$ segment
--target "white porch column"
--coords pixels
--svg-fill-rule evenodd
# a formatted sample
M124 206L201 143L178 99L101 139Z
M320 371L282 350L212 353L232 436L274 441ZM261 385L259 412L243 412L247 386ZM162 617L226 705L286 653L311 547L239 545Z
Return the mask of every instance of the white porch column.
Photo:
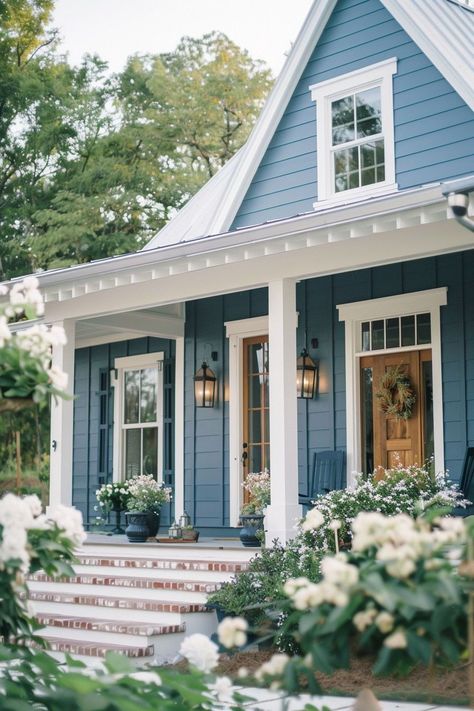
M176 338L175 345L175 434L174 432L175 440L174 461L175 475L174 484L175 486L174 497L175 517L177 521L183 513L185 501L184 490L184 336Z
M297 325L295 281L289 278L269 283L269 341L270 433L271 504L267 509L266 517L267 541L278 538L283 544L295 536L295 523L302 515L302 509L298 502L298 447L297 424L296 369L296 329Z
M60 504L72 505L72 474L73 452L73 399L67 400L60 398L56 401L52 397L51 404L50 496L49 501L50 505ZM64 328L67 339L66 345L53 347L52 362L68 375L67 393L72 395L74 383L75 320L65 320L54 324Z

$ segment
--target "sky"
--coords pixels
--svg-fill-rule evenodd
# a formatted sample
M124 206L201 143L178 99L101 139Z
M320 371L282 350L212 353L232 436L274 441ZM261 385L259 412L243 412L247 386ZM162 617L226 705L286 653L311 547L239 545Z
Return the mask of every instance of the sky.
M296 37L311 6L312 0L57 0L53 23L59 30L62 40L62 51L67 52L72 63L77 64L85 53L96 53L103 59L108 60L111 71L118 71L123 67L128 56L137 53L159 53L173 50L182 36L187 35L197 37L214 30L222 31L240 46L247 49L253 58L265 60L276 76L280 70L287 53Z

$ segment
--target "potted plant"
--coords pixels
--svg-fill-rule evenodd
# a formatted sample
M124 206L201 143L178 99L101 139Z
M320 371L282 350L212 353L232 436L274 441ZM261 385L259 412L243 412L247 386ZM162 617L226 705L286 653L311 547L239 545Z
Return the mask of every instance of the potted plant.
M115 527L111 532L115 534L122 534L125 532L120 524L121 512L127 510L130 496L128 480L123 482L116 482L105 484L96 491L96 497L103 513L115 512Z
M128 480L130 497L128 503L128 510L126 514L127 524L126 534L130 542L144 542L150 537L156 536L159 528L161 506L171 500L171 489L156 481L152 475L139 475Z
M249 473L243 484L244 491L248 492L248 501L243 505L240 515L240 520L242 527L240 534L240 540L245 547L260 547L264 534L264 510L270 502L270 472L267 470L257 473Z
M200 532L195 529L191 524L182 527L182 539L197 542L199 539Z

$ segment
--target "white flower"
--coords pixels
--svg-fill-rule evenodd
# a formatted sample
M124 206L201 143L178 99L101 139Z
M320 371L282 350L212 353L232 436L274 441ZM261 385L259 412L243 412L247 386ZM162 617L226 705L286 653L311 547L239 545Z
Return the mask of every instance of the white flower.
M8 326L7 320L4 316L0 315L0 347L4 347L6 341L11 339L12 335Z
M336 532L340 529L342 525L341 521L337 519L334 519L330 522L329 527L332 531Z
M309 531L316 530L321 527L324 523L324 516L317 508L313 508L307 513L306 517L301 526L303 531Z
M86 538L82 523L82 516L81 512L74 508L58 504L50 509L48 513L48 518L64 531L65 536L70 539L73 543L80 545Z
M404 579L409 577L413 573L416 568L415 562L408 558L404 560L397 560L386 565L386 569L389 574L393 577L400 579Z
M139 672L134 672L127 675L128 677L136 680L141 681L147 684L154 684L160 686L162 682L160 676L156 672L152 671L137 671Z
M39 281L37 277L33 276L28 276L23 279L22 284L15 284L13 288L18 287L22 288L26 290L37 290L39 286Z
M58 366L52 365L47 372L50 380L53 386L58 390L64 390L67 388L68 380L68 375L61 370Z
M353 623L357 629L361 632L363 631L372 624L377 614L376 608L370 608L363 611L358 612L353 618Z
M225 703L226 702L231 702L233 699L233 685L231 680L228 677L225 676L221 677L217 677L214 683L209 686L211 693L216 697L218 701Z
M375 619L375 623L381 632L385 634L389 632L393 629L394 623L394 619L393 615L386 611L381 611Z
M290 659L288 655L284 654L274 654L269 661L263 663L259 669L255 673L255 678L260 681L266 676L280 676L284 671Z
M24 497L23 501L28 505L33 516L36 517L40 515L42 511L42 505L40 500L37 495L30 495Z
M302 587L306 587L309 583L308 578L304 577L299 577L297 578L291 578L286 581L283 587L284 592L288 597L292 597L298 589Z
M0 523L4 528L4 533L9 528L18 528L27 529L33 526L34 521L30 506L22 499L12 494L6 494L0 501Z
M359 578L359 572L356 566L348 563L342 559L334 557L325 557L321 563L321 569L324 576L327 581L335 585L340 585L344 587L351 587L357 583Z
M218 660L218 647L204 634L197 633L188 637L182 642L179 653L189 661L191 665L204 672L210 672L217 666Z
M407 647L407 642L405 633L403 629L398 629L384 640L384 646L390 649L403 649Z
M239 647L245 645L247 641L246 631L248 628L248 624L246 620L240 617L226 617L218 626L217 630L219 642L227 648Z

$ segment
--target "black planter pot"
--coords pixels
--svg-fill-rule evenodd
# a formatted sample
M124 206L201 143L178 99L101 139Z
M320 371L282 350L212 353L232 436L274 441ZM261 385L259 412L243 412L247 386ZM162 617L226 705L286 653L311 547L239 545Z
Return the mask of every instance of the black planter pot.
M147 514L147 523L150 537L155 537L158 533L160 522L160 512L150 511Z
M149 533L148 520L149 512L130 511L126 513L127 526L125 530L129 542L139 543L140 542L146 542L151 533Z
M112 511L115 517L115 526L111 533L119 535L120 533L122 536L125 532L122 526L121 525L121 519L122 509L113 509Z
M240 532L240 539L242 544L246 547L261 547L261 541L257 536L257 532L264 532L264 514L249 514L247 515L241 515L240 520L242 524L242 528Z

